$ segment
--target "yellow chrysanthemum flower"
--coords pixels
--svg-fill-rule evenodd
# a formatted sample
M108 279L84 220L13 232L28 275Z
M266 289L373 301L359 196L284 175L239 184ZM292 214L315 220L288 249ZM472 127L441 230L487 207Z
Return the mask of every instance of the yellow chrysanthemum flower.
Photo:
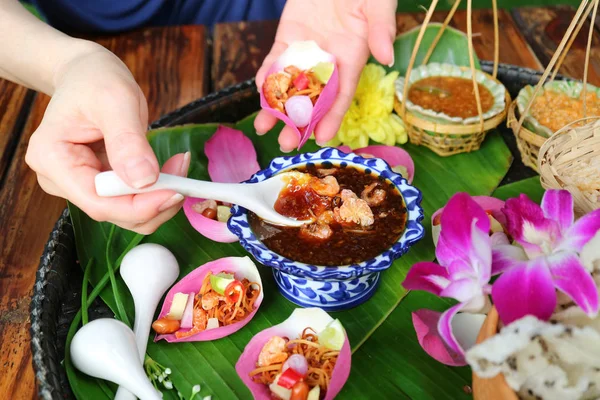
M346 145L354 149L368 146L370 140L387 145L402 144L407 142L407 135L404 124L398 115L393 113L393 109L395 94L395 81L400 73L395 71L386 74L384 68L375 64L367 64L363 70L351 105L344 118L336 137L326 145L333 146Z

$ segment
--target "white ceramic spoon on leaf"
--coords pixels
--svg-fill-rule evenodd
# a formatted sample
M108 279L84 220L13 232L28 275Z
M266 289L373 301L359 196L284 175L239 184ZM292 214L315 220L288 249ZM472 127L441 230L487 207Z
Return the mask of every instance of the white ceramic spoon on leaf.
M262 182L251 184L241 184L221 183L197 180L161 173L156 183L148 187L140 189L132 188L122 181L114 171L106 171L95 176L95 183L97 194L103 197L109 197L143 193L164 189L171 190L186 196L215 200L239 205L253 212L263 219L273 224L287 226L299 226L312 221L301 221L283 216L274 210L274 205L281 191L289 182L295 172L286 172L276 175Z
M142 400L162 400L162 394L156 390L148 378L139 360L139 354L135 336L131 329L123 323L114 319L104 318L92 321L82 327L73 338L70 348L72 362L77 369L88 375L113 382L124 387L129 391Z
M146 243L135 247L126 254L122 261L120 268L120 273L132 295L135 307L135 320L133 329L137 344L141 366L143 365L151 326L156 309L163 295L179 277L179 267L176 258L168 249L158 244ZM114 400L135 400L136 396L124 387L119 386Z

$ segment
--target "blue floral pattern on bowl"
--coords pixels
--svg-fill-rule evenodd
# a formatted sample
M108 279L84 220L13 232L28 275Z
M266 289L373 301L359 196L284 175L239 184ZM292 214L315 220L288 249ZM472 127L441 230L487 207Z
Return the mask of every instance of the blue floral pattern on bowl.
M424 236L424 229L422 225L423 211L420 205L422 197L421 192L400 175L392 171L390 166L383 159L373 158L365 158L352 153L346 153L334 148L324 148L312 153L304 153L293 156L275 158L266 169L259 171L244 183L255 183L263 181L278 173L309 164L319 164L327 162L340 167L353 166L382 177L394 184L402 194L407 211L407 223L403 233L396 243L390 248L374 258L357 264L335 267L312 265L291 260L276 253L266 247L254 234L248 222L248 211L244 208L236 205L232 206L232 214L228 222L228 227L239 239L242 246L259 262L274 269L275 279L283 295L296 304L308 307L320 307L329 311L333 311L350 308L362 303L372 296L379 280L379 272L390 267L393 261L407 252L411 246Z

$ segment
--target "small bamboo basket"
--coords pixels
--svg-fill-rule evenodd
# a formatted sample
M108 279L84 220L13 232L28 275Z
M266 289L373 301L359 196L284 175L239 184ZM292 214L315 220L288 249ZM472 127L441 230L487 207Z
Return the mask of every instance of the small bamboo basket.
M580 5L563 38L547 67L535 88L534 92L522 115L517 115L518 109L516 104L516 100L511 104L508 112L507 125L513 131L522 160L525 165L535 170L539 173L538 160L540 149L547 139L522 125L533 103L549 76L551 82L555 79L572 45L587 19L591 16L591 20L595 22L599 1L597 0L583 0ZM586 117L586 91L594 24L590 23L584 68L583 88L581 96L584 98L584 117Z
M582 216L600 207L600 117L593 117L582 120L575 121L558 131L543 144L540 151L538 165L541 177L542 186L546 189L564 189L569 191L573 196L576 216ZM588 122L582 126L574 126L579 122ZM592 164L596 159L596 165Z
M394 109L404 121L410 141L414 144L426 146L440 156L448 156L460 153L478 150L488 131L498 126L506 117L508 108L511 103L510 94L505 89L505 109L500 113L488 119L484 119L479 90L475 74L472 25L472 0L467 0L467 29L469 60L475 96L478 110L479 122L471 124L457 124L441 122L434 122L422 118L406 108L404 102L400 102L396 97ZM408 83L426 29L439 0L433 0L422 24L414 46L404 80ZM492 0L493 9L494 37L494 61L493 74L487 76L499 83L501 83L496 79L499 59L499 42L497 0ZM422 66L427 63L446 28L452 19L461 1L456 0L422 61ZM409 86L407 83L404 87L403 99L407 99Z

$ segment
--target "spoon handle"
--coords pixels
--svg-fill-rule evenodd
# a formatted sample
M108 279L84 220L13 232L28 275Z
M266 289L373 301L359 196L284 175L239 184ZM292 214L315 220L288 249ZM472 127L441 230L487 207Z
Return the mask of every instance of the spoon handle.
M144 188L138 189L129 186L113 171L106 171L95 176L95 183L97 194L102 197L110 197L134 194L146 193L158 190L171 190L186 196L216 200L224 202L240 204L243 199L249 194L251 185L209 182L160 173L157 181L152 185Z

